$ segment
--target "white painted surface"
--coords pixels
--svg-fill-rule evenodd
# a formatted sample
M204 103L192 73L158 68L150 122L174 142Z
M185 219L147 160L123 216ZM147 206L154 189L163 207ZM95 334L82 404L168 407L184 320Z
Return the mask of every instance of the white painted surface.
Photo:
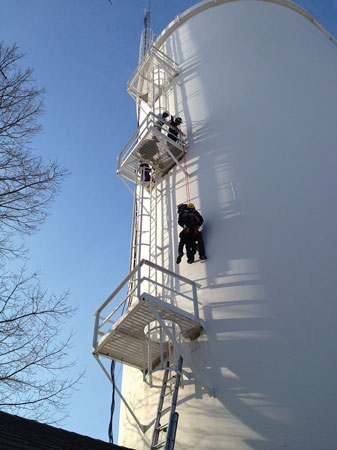
M179 392L179 421L176 449L267 450L286 448L293 450L336 449L336 376L337 372L336 331L337 178L336 174L337 160L337 50L333 43L302 15L281 5L262 1L244 0L225 3L200 12L179 26L166 39L164 48L181 66L178 83L170 99L171 108L183 117L189 140L188 158L191 198L204 217L207 261L187 266L185 258L179 267L175 263L179 229L176 224L176 205L186 200L184 176L180 171L174 171L162 183L162 219L159 223L163 244L158 263L202 284L199 294L201 312L207 323L207 333L195 342L186 345L196 363L216 390L216 398L209 398L193 379ZM154 420L159 390L146 388L139 372L125 367L123 378L123 392L145 425ZM147 448L152 429L144 440L122 407L121 417L120 444L140 450Z

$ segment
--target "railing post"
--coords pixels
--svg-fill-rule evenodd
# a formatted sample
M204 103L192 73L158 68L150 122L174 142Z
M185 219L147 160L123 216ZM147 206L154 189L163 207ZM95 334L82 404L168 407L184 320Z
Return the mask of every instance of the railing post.
M95 323L94 327L93 342L93 347L95 348L97 345L97 339L98 333L99 321L100 313L95 312Z
M195 284L194 283L192 284L193 300L194 312L195 318L198 322L199 320L199 308L198 304L197 289Z
M137 298L140 299L141 291L140 287L141 281L141 267L140 263L138 269L137 274L137 278L138 276L137 283Z
M146 345L147 341L145 334L144 335L144 344L143 361L143 382L147 381L146 380L146 347L147 349Z

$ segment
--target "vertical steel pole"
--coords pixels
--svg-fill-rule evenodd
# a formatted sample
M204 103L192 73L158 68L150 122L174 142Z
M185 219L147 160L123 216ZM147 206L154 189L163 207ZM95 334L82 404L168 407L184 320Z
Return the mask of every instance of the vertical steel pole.
M154 232L154 256L153 261L156 265L157 263L157 217L158 197L158 189L155 189L154 196L155 205L154 224L155 229ZM158 272L156 268L155 271L155 295L157 298L158 294L158 284L157 286L158 278Z
M141 193L140 197L139 214L140 218L139 223L139 231L138 250L138 254L137 263L140 264L142 252L142 248L143 242L142 244L143 236L143 225L144 203L144 185L145 167L142 167L141 176ZM141 278L141 268L139 265L138 274L138 283L137 294L138 298L140 298L141 292L140 288Z
M161 363L161 367L164 367L163 352L163 334L161 325L159 323L160 331L160 353Z
M151 341L151 333L150 324L149 326L149 330L147 338L148 340L148 371L149 377L150 387L152 387L152 360Z
M161 113L161 93L160 76L160 69L159 66L157 70L158 76L158 103L159 113Z
M195 318L198 322L199 320L199 308L197 294L197 289L195 284L194 283L192 284L193 300L194 312Z
M155 115L155 70L153 67L152 74L152 90L153 90L152 94L152 98L153 106L152 111Z
M152 262L153 260L153 255L152 251L153 245L153 226L152 215L153 201L151 189L152 170L151 169L150 178L151 176L150 183L150 192L149 190L150 196L148 208L148 214L149 218L148 227L149 227L148 232L148 261ZM154 287L152 281L151 273L152 269L150 265L149 264L147 269L148 275L148 292L152 294L153 296Z
M145 382L145 378L146 364L146 338L144 333L144 337L143 354L143 382Z

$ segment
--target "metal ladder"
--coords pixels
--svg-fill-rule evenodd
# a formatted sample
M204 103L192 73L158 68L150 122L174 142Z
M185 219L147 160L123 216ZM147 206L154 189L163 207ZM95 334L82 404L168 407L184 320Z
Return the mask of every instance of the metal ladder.
M149 187L150 201L150 216L149 239L149 261L157 263L158 251L158 232L157 228L158 212L158 206L160 194L156 186L156 171L153 169L152 174L153 178ZM156 281L150 288L150 293L156 297L157 297L158 293L158 278L157 280L158 275L157 271L149 266L149 270L148 275L149 279Z
M182 370L183 360L182 356L180 356L178 362L176 372L174 376L175 380L174 388L172 398L169 422L163 425L160 423L163 412L164 400L167 395L170 394L170 391L167 392L169 369L165 370L158 408L152 439L150 450L156 450L162 448L165 450L174 450L175 440L179 416L176 410L177 400ZM159 437L161 432L166 432L166 439L159 443Z
M145 175L145 168L140 166L139 166L137 170L134 194L133 220L132 227L132 232L130 254L130 273L144 256L142 250L150 247L149 237L144 240L144 234L150 235L151 230L144 230L143 223L144 218L147 217L150 222L150 227L152 228L151 208L152 198L145 200L144 197L145 188L151 195L153 188L153 179L151 174L149 183L144 181ZM130 280L129 285L129 293L133 291L138 281L136 274L133 279ZM129 306L131 305L133 296L130 295ZM146 259L150 259L146 255Z

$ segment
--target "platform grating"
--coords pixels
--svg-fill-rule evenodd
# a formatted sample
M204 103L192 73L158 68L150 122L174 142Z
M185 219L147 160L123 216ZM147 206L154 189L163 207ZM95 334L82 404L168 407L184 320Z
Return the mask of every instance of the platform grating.
M145 339L144 330L145 326L156 319L149 306L148 300L142 296L141 299L135 302L127 311L110 329L104 336L102 336L94 350L94 354L110 358L128 365L142 369L144 364L144 343ZM178 324L184 338L195 338L200 335L202 328L201 324L194 319L192 315L180 309L158 299L150 301L162 320L169 320ZM151 344L151 354L152 362L160 360L160 344L153 342Z
M131 181L136 182L137 167L142 163L147 164L156 170L157 177L161 177L167 173L175 164L175 162L167 151L167 148L178 161L183 157L183 149L181 145L173 141L164 134L157 130L153 127L149 127L149 129L139 142L127 156L121 162L118 171L119 175L123 176Z

